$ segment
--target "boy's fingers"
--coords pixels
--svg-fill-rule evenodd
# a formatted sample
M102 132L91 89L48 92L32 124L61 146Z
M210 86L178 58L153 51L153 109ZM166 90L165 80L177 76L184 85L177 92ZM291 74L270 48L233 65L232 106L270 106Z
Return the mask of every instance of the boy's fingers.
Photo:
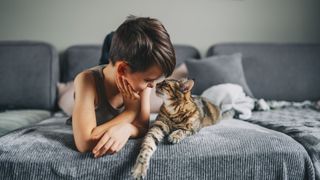
M119 142L115 142L110 148L109 151L110 149L110 153L108 154L113 154L117 152L119 150L117 149L120 143Z
M116 79L117 84L116 82L116 84L119 90L122 94L124 93L124 89L122 80L122 76L118 77Z
M127 142L123 142L119 144L117 148L118 153L119 152L125 144Z
M118 147L117 148L118 153L124 146L126 143L126 141L125 141L121 143L120 143Z
M129 93L130 97L130 99L134 99L134 97L132 87L128 84L127 88L128 88Z
M138 93L134 92L134 95L135 99L139 99L140 97L140 95Z
M126 95L130 95L130 92L128 88L129 84L127 82L124 78L120 78L122 79L122 85L125 87L123 87L126 94Z
M114 152L109 149L106 153L107 154L112 154Z
M128 89L129 87L130 94L133 99L138 99L139 97L138 93L133 90L132 86L128 84Z
M92 152L95 154L99 151L104 144L110 139L110 137L106 132L94 148Z
M109 139L109 141L103 146L99 155L99 157L105 154L106 154L106 153L114 143L115 141L113 139Z

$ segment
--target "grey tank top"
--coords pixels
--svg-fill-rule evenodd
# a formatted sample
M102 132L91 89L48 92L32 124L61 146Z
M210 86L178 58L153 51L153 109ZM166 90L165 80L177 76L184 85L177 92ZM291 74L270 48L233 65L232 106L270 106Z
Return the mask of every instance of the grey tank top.
M91 72L95 80L97 97L98 100L95 109L96 122L98 126L110 120L119 114L124 110L124 106L123 106L119 109L114 109L109 102L105 93L104 78L103 70L105 66L106 65L99 65L101 66L96 66L90 69ZM67 121L66 123L70 125L72 124L72 115Z

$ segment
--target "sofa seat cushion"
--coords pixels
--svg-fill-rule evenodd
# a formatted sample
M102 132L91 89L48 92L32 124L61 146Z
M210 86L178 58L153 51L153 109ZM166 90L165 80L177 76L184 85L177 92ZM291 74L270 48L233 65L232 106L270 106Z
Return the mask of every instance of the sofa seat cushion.
M0 136L1 136L13 130L30 125L37 123L41 121L50 117L51 115L50 111L42 110L11 110L9 111L5 111L0 113Z

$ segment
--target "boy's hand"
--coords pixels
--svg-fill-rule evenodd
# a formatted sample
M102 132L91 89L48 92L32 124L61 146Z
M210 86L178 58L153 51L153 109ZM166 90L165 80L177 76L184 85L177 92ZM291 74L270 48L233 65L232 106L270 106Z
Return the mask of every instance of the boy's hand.
M113 154L121 150L128 140L130 136L130 124L126 123L122 123L117 125L116 125L107 130L94 148L93 147L92 154L93 152L95 158L101 157L102 156L107 153L109 154Z
M140 99L140 97L139 93L135 92L131 86L127 81L127 80L124 79L123 76L119 76L116 80L117 81L116 83L118 88L124 99L132 99L130 100Z
M93 129L91 133L91 139L95 140L99 140L103 135L111 126L107 123L99 126L97 126L94 128Z
M116 83L119 90L123 97L123 99L124 105L126 110L132 110L135 112L139 112L140 110L141 103L140 101L140 97L139 93L134 91L130 84L122 77L124 76L120 76L115 80L117 81Z

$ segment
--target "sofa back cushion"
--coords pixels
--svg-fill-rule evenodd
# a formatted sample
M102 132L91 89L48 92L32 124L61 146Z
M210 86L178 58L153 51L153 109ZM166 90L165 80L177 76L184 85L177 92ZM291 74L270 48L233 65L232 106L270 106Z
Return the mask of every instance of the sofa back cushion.
M217 44L210 47L207 53L207 56L226 54L241 53L243 66L246 79L249 86L256 98L262 98L270 100L285 100L292 101L315 100L320 100L320 44L283 44L261 43L225 43L223 44Z
M0 44L0 99L0 109L4 110L13 109L40 109L53 110L55 106L56 95L57 93L56 88L56 84L59 78L59 64L57 52L54 47L46 43L26 41L2 41Z
M61 82L68 82L73 80L77 74L86 69L98 65L101 53L101 46L99 45L76 45L69 47L65 52L63 57L60 61L61 67L60 65L61 73Z
M63 58L60 63L61 65L61 82L68 82L73 80L78 73L88 68L98 65L100 58L102 49L100 45L76 45L68 48L65 53ZM186 60L191 58L195 59L199 59L200 55L199 51L195 48L191 46L185 45L173 45L176 53L176 59L177 63L176 67L178 66Z

